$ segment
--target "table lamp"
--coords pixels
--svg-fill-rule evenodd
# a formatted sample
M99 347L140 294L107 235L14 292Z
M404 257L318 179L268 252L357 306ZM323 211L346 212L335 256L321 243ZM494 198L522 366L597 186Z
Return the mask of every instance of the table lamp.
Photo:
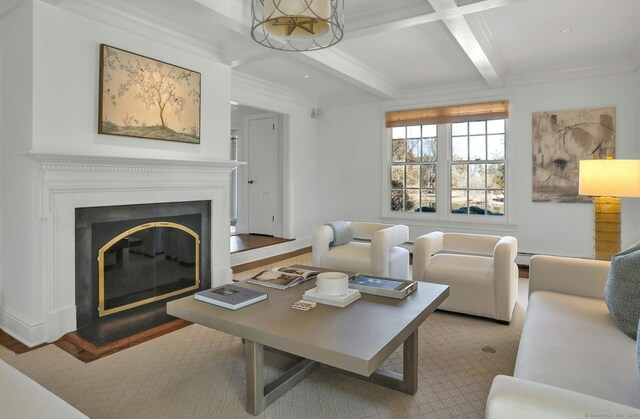
M630 160L614 159L608 157L604 159L581 160L579 168L579 194L594 196L595 256L596 260L610 260L612 255L620 251L621 235L621 197L640 197L640 160Z

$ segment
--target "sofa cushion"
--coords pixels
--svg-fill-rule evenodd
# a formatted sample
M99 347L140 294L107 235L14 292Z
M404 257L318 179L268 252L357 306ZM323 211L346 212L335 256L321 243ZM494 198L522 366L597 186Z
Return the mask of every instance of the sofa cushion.
M488 257L440 253L433 256L429 268L425 274L425 281L435 283L449 285L449 297L437 308L444 310L493 318L496 316L495 287L493 275L493 259Z
M87 418L84 414L38 383L2 360L0 360L0 417L7 418L37 418L60 419Z
M640 241L629 248L614 255L611 260L611 265L605 289L605 301L613 318L620 329L631 338L636 339L637 335L637 328L640 317Z
M536 291L530 296L527 313L518 352L514 376L582 393L638 408L640 408L640 377L636 371L637 360L636 343L622 332L615 324L603 300L544 291Z
M321 262L321 267L329 267L332 269L371 274L371 247L369 243L355 242L350 242L343 245L334 247L331 251L323 254Z

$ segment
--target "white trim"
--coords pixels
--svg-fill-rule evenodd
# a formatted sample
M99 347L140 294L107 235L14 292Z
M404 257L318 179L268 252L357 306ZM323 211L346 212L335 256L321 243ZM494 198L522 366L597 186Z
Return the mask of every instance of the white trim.
M236 266L276 256L288 253L311 246L311 237L304 238L260 248L231 254L231 267Z
M516 225L508 223L476 222L472 220L465 219L455 220L419 219L414 219L408 220L407 218L390 216L388 217L383 216L381 220L386 223L401 224L406 224L413 228L427 229L431 231L458 232L464 233L493 234L514 235L516 230Z
M301 58L306 56L306 61L311 60L312 64L320 64L327 67L328 73L333 74L339 78L368 91L387 100L396 97L399 91L395 83L367 65L344 52L338 47L333 48L310 52L301 52Z
M145 14L133 8L126 11L121 8L116 8L95 0L68 0L59 2L48 0L47 3L66 11L142 37L150 39L168 46L180 49L202 57L221 62L222 51L209 39L196 32L183 27L176 27L166 20L162 20L159 24L138 16Z
M271 112L253 114L244 116L244 130L245 134L244 145L245 156L250 159L250 145L248 139L250 136L250 122L256 120L269 119L273 122L276 148L274 152L275 163L274 172L274 188L272 192L274 197L274 209L273 207L274 221L272 227L272 234L277 237L282 237L282 221L279 215L283 210L283 201L281 198L281 191L283 183L282 163L284 158L283 152L279 114ZM250 217L250 211L248 211L250 204L249 189L246 182L243 182L244 195L243 204L247 209L247 211L242 211L243 217L247 217L242 220L242 226L246 226L247 232L254 233L249 229ZM248 170L248 166L246 175L248 180ZM248 160L248 164L252 163ZM280 228L277 227L280 223Z
M515 231L516 210L515 205L515 167L517 140L511 136L515 135L513 119L516 113L513 108L513 99L511 95L469 97L452 101L390 107L382 107L380 118L382 137L382 198L381 219L387 222L396 222L425 227L433 227L437 230L438 225L452 231L462 228L466 231L473 230L487 230L511 233ZM505 135L506 139L505 148L505 192L506 196L504 216L459 215L450 213L450 174L448 169L451 163L450 158L450 141L441 139L440 125L438 132L438 145L436 198L437 213L415 213L390 211L389 200L391 192L389 177L389 170L391 163L390 128L386 128L383 122L387 111L444 106L493 100L510 100L510 117L506 120ZM444 136L450 138L449 128Z
M268 82L262 79L235 71L232 71L231 78L231 100L235 101L242 105L246 105L280 113L290 113L290 109L282 107L277 104L280 101L292 104L298 104L311 107L317 107L318 101L317 97L309 95L302 95L297 91L274 83Z
M7 307L2 307L0 310L0 328L8 334L28 347L32 347L46 342L46 326L44 322L35 322L22 318L19 314L12 311ZM75 315L75 308L74 310L74 317Z
M636 65L629 59L625 59L620 61L587 66L556 70L552 71L532 74L519 74L509 75L506 80L505 86L519 86L529 84L541 83L559 81L583 78L624 73L636 71Z
M52 342L76 328L75 290L75 209L85 207L145 204L163 202L180 202L206 200L211 202L211 251L212 287L231 282L229 247L229 175L232 168L242 163L226 160L168 160L60 154L28 153L16 157L27 158L38 163L33 165L34 215L34 232L33 243L38 243L31 255L25 255L25 260L35 260L34 274L42 285L31 294L32 301L42 301L44 316L42 323L27 322L17 316L7 316L6 308L2 315L2 327L19 340L31 346L47 341Z

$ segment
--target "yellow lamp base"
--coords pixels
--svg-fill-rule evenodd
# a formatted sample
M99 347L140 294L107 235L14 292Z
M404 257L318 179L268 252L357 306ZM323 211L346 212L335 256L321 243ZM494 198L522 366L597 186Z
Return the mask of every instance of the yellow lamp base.
M612 256L620 251L621 243L621 199L612 197L598 197L593 199L594 205L595 245L595 258L598 260L610 260Z

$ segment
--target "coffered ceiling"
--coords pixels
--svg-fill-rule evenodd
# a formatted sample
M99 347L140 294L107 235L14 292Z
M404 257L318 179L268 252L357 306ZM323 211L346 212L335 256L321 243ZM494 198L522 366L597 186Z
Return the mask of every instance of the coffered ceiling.
M278 85L283 85L315 98L322 104L334 103L353 97L369 99L395 99L425 91L442 90L465 87L472 88L495 87L538 80L635 70L640 63L640 0L345 0L345 38L335 46L321 51L298 53L274 51L254 43L250 36L250 0L45 0L51 4L98 20L132 22L172 36L186 39L216 59L231 66L234 72L257 77ZM0 0L0 13L5 11L16 0Z

